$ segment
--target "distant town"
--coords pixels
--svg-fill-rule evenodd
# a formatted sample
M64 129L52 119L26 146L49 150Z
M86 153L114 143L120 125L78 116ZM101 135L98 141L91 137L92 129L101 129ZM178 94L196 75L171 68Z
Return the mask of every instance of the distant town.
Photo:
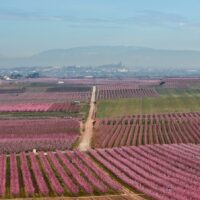
M197 67L191 68L164 68L142 67L127 67L121 62L115 64L107 64L99 66L88 66L84 67L75 65L69 66L38 66L28 67L0 68L0 80L9 80L27 78L51 77L72 78L112 78L122 78L126 77L133 78L135 77L140 78L148 78L171 77L196 77L200 75L200 69Z

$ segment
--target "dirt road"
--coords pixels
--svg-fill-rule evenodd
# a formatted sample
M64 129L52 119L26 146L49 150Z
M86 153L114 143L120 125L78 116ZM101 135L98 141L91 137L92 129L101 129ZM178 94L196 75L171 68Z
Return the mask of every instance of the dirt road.
M31 197L27 198L13 198L13 200L143 200L145 199L135 196L135 197L127 195L128 194L122 194L120 195L110 195L94 196L87 196L83 197L85 196L79 197L46 197L30 198ZM3 199L1 200L5 200L7 199Z
M85 124L85 129L82 133L81 140L80 138L80 143L78 147L79 150L84 151L89 150L87 149L91 148L91 142L93 131L93 125L95 110L95 106L96 106L95 102L96 90L96 86L93 86L91 98L90 104L90 108L87 120Z

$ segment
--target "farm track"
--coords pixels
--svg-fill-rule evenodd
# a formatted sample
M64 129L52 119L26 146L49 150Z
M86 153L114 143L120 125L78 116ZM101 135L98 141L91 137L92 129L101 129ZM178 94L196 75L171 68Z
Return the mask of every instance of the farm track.
M124 187L123 189L125 196L125 198L129 200L129 199L132 200L143 200L147 198L142 197L145 195L141 193L142 194L135 193L127 188Z
M128 193L120 195L111 195L95 196L79 197L51 197L29 198L15 198L15 200L42 200L40 199L45 200L141 200L145 199L139 196L134 194L134 195L128 192ZM5 200L7 199L3 199L1 200Z
M93 125L95 114L96 106L95 102L96 90L96 86L93 86L92 95L91 94L90 108L87 120L85 124L85 129L86 130L82 131L82 135L80 141L80 143L78 147L79 150L84 151L89 150L87 149L91 148L91 141L93 133Z

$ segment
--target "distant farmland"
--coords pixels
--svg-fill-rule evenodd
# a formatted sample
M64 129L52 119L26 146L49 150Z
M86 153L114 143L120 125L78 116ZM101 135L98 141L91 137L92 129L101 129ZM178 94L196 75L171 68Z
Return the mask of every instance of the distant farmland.
M200 91L195 89L196 90L183 89L185 90L179 89L159 89L161 90L157 90L160 95L159 97L144 97L132 98L113 100L104 100L98 101L98 106L97 117L114 117L122 115L143 114L150 113L148 114L158 113L181 112L186 112L199 111L200 109Z

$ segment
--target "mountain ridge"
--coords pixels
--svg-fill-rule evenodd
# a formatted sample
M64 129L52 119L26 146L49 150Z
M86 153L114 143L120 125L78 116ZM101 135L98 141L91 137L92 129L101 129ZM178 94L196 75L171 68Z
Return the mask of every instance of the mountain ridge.
M12 65L13 67L22 66L36 66L67 65L93 66L98 66L104 64L113 63L117 63L120 61L127 66L135 66L166 67L183 67L190 66L188 67L196 66L200 66L200 51L192 50L180 50L158 49L135 46L122 46L124 45L112 46L113 45L108 46L104 45L100 46L96 45L97 46L84 46L65 49L50 49L33 55L28 57L14 58L10 58L0 57L0 67L7 67Z

